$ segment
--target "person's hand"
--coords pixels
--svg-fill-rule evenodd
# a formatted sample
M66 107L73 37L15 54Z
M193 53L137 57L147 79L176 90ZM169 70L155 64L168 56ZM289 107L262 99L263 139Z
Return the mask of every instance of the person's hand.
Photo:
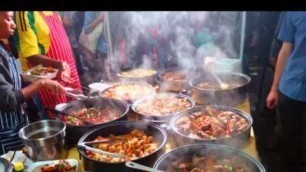
M276 107L278 103L279 98L278 91L276 90L271 90L266 100L267 105L266 103L267 108L272 109Z
M41 82L41 86L44 88L46 88L50 89L52 93L57 94L62 94L66 93L66 91L64 87L58 82L53 80L47 79L41 79L40 82Z
M72 77L71 79L70 77L71 71L69 65L65 62L61 62L59 74L60 79L66 83L73 83Z

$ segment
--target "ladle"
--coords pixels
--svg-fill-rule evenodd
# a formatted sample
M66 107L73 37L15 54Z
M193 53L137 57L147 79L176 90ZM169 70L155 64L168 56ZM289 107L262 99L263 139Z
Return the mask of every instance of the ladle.
M131 168L145 171L150 172L165 172L163 171L157 170L150 167L145 166L134 162L128 161L124 164L128 167Z
M204 71L202 72L207 73L214 77L214 78L218 83L220 85L221 89L228 89L229 87L229 85L225 83L219 78L215 72L205 69L202 70Z
M222 90L223 89L228 89L229 87L229 85L223 82L215 73L211 72L212 76L216 79Z

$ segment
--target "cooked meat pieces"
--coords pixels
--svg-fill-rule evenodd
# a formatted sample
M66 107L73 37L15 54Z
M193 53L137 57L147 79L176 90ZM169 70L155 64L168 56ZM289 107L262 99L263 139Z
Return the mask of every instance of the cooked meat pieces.
M247 120L242 117L234 112L230 111L223 111L212 107L208 107L199 111L193 112L177 120L176 124L175 124L178 129L178 131L189 136L190 137L195 138L210 139L228 137L231 135L238 133L244 130L248 125Z

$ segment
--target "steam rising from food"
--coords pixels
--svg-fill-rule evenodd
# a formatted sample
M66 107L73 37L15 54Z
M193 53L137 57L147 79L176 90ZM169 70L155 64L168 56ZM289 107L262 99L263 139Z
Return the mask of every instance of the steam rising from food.
M164 116L173 115L180 112L192 107L193 106L192 102L188 99L184 97L181 97L175 94L165 94L161 93L154 96L151 96L142 100L138 101L136 105L135 104L135 109L137 112L146 116Z
M131 68L153 68L161 70L176 67L185 70L193 70L197 68L201 68L206 67L203 63L206 56L213 57L214 60L219 61L219 59L232 58L238 58L239 47L235 46L239 44L240 31L241 12L120 12L122 22L118 24L114 36L115 40L119 34L123 39L114 43L114 50L109 60L112 65L112 71L118 72L123 67L129 66Z

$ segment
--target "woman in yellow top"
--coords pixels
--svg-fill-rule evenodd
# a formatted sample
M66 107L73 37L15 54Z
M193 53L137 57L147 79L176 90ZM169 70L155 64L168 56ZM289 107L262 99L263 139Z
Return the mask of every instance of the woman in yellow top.
M63 26L59 14L54 12L26 11L24 12L16 12L15 19L17 27L17 31L14 36L17 46L22 68L24 71L31 67L41 64L44 66L50 66L60 70L59 75L56 80L66 87L69 87L81 90L81 87L70 42ZM54 108L58 104L67 102L67 99L65 95L51 95L49 91L43 88L39 93L45 108Z

